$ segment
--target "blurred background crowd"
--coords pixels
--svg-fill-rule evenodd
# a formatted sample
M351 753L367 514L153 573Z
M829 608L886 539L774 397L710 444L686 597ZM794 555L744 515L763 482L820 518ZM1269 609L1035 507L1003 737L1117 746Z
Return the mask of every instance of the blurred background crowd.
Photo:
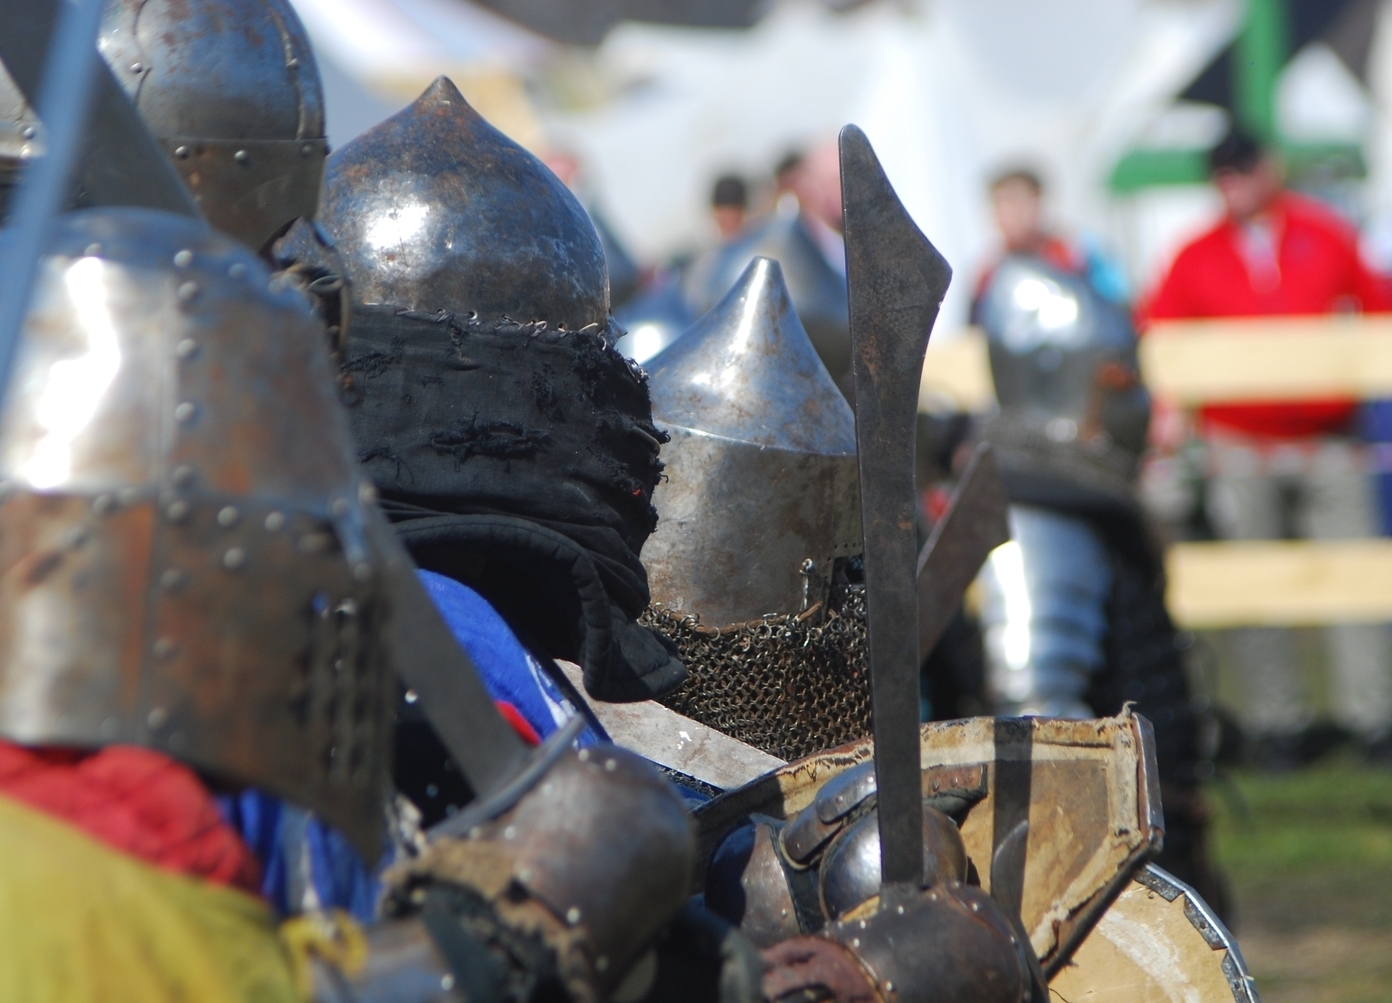
M330 143L338 146L412 100L437 74L448 74L486 118L541 157L583 200L603 238L626 352L643 362L722 296L738 273L728 248L783 256L797 307L816 344L818 318L838 308L815 300L844 274L835 134L848 121L864 128L906 208L955 269L925 373L920 444L925 513L930 519L974 432L995 408L980 333L980 299L997 266L1012 254L1038 258L1129 316L1142 341L1167 324L1198 319L1377 315L1392 310L1392 2L1381 0L630 0L571 4L541 0L293 0L311 35L325 83ZM1332 589L1319 611L1222 613L1177 597L1173 573L1170 594L1205 731L1207 771L1218 788L1218 853L1237 886L1238 912L1268 999L1384 999L1392 980L1392 944L1392 787L1392 587L1374 580ZM1155 410L1138 485L1158 535L1168 544L1268 540L1363 541L1366 555L1392 530L1392 406L1377 393L1296 393L1293 400L1176 400L1152 383ZM983 709L940 698L924 710L939 717ZM1312 551L1300 575L1320 577L1324 551Z

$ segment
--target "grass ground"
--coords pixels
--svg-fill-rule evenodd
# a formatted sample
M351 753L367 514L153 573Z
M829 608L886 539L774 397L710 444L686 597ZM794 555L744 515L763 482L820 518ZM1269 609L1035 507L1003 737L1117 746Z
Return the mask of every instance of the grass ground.
M1232 887L1235 910L1234 928L1265 1003L1385 1003L1392 1000L1392 769L1371 770L1346 757L1333 759L1288 775L1275 776L1241 772L1213 785L1210 794L1215 812L1214 849Z

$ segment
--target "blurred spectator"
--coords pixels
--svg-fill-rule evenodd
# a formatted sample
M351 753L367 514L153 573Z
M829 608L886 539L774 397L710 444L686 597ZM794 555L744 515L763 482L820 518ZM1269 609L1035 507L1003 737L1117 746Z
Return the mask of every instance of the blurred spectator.
M748 190L744 179L737 175L727 174L718 178L714 186L712 196L712 215L722 242L727 242L737 237L744 227L748 212Z
M1095 242L1086 238L1071 243L1046 228L1044 221L1044 186L1040 175L1031 169L1021 166L1001 172L992 179L989 190L995 222L1002 240L1001 255L1023 254L1037 257L1054 266L1085 278L1096 293L1114 303L1125 303L1129 298L1129 286L1120 268L1105 257ZM975 291L977 296L984 290L995 269L991 267L983 271Z
M1388 288L1360 259L1357 233L1330 210L1285 188L1281 163L1250 136L1233 130L1210 153L1211 177L1227 209L1222 221L1182 249L1144 312L1144 320L1320 314L1392 309ZM1356 402L1347 398L1310 401L1207 405L1198 414L1209 457L1208 517L1217 534L1227 539L1360 538L1377 534L1377 517L1364 458L1353 437ZM1312 714L1301 684L1296 647L1288 632L1274 627L1232 630L1231 649L1246 701L1239 716L1254 741L1258 761L1276 769L1298 764ZM1337 722L1360 739L1371 758L1392 761L1392 671L1385 625L1343 624L1325 628L1332 679L1331 706Z

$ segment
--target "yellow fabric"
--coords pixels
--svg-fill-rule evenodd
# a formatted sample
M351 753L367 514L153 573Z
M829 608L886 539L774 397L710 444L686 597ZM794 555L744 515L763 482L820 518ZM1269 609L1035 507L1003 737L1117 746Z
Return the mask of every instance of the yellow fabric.
M311 996L313 985L312 962L316 959L336 968L350 977L359 973L367 965L369 946L363 930L351 916L343 910L333 910L311 913L289 919L281 925L280 935L289 952L298 989L307 998Z
M67 824L0 796L0 1002L23 1003L300 1003L288 953L277 935L276 921L267 906L248 894L159 869L114 850Z

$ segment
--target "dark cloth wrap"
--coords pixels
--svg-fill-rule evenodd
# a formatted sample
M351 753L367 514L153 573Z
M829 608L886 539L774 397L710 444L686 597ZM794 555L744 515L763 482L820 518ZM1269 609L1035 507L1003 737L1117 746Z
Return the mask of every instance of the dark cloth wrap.
M388 306L357 306L347 344L344 371L346 401L361 460L381 493L382 506L418 565L464 582L483 594L527 645L549 657L572 660L583 666L586 690L595 698L612 701L643 700L673 691L686 676L671 642L634 622L649 603L647 576L637 554L657 523L650 498L662 470L657 448L667 437L654 426L643 374L617 354L601 331L562 332L537 324L484 325L455 315L419 316Z

